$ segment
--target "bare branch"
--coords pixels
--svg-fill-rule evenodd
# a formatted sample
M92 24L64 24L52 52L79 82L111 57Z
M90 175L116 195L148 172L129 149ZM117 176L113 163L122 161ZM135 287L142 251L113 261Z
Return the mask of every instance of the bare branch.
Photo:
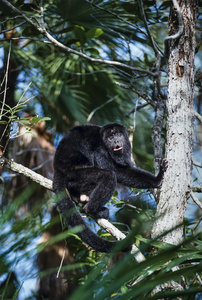
M194 111L194 115L201 123L202 121L202 117L198 112Z
M130 117L130 115L135 113L136 111L140 110L145 107L149 105L151 103L145 103L143 104L139 104L128 113L127 113L126 117Z
M198 167L202 168L202 164L198 162L194 161L193 160L193 165L197 166Z
M4 108L6 97L7 86L8 78L8 72L10 59L11 49L11 41L10 43L8 56L6 69L5 80L5 87L4 92L3 101L0 114L0 120L2 119L2 115L4 110Z
M0 159L0 164L8 168L14 172L16 172L25 176L31 179L35 182L39 183L39 184L47 189L52 190L52 181L35 172L24 166L15 162L11 159L12 160L9 160L3 157L1 158Z
M117 67L128 69L132 71L145 73L145 74L156 77L158 75L157 74L147 70L139 68L136 68L117 61L112 61L100 59L93 58L83 53L70 48L58 41L46 31L46 29L41 26L38 22L36 23L34 22L18 9L9 2L10 1L5 0L1 0L4 4L11 8L14 11L19 14L32 26L37 30L44 36L54 45L58 47L67 53L72 53L89 61L94 63L98 63L113 66L119 66Z
M134 92L140 97L146 101L148 102L146 103L151 103L151 100L149 96L147 95L149 94L143 93L142 93L130 85L127 85L116 81L115 83L119 86L123 88L132 90Z
M14 162L13 160L9 160L3 157L4 158L0 158L0 165L4 166L15 172L16 172L25 176L40 184L42 186L50 190L52 190L52 180L50 180L22 165ZM123 240L126 236L113 225L108 221L105 219L97 219L96 222L118 240ZM131 253L134 254L134 257L138 263L145 260L145 258L143 255L135 245L132 245L132 249Z
M193 200L198 206L202 211L202 204L194 194L192 190L190 193L191 197Z
M25 21L22 22L14 26L7 29L1 31L1 34L11 31L25 24L27 22Z
M98 107L97 107L92 111L91 112L88 117L87 120L87 122L91 122L89 121L91 120L93 116L96 111L102 108L109 103L110 103L116 99L118 97L116 96L112 98L111 98L107 101Z
M197 192L201 193L202 191L202 186L198 184L199 185L191 185L191 189L193 192Z
M152 46L152 48L153 48L156 55L157 56L161 53L162 55L162 53L158 47L157 46L152 36L149 28L148 25L145 14L143 6L143 1L141 0L138 1L139 3L140 10L143 18L145 28L147 32L147 34L151 42Z
M98 218L97 223L107 231L113 236L117 239L120 240L122 240L127 237L126 236L107 220L105 219L99 219ZM131 253L135 255L134 256L137 262L140 262L145 260L145 258L144 256L134 244L133 243Z

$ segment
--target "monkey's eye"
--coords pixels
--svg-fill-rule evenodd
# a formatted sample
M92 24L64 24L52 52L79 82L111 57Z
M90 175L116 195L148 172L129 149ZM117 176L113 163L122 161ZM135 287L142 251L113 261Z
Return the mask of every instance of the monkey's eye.
M113 135L112 135L108 137L108 140L112 141L113 139Z

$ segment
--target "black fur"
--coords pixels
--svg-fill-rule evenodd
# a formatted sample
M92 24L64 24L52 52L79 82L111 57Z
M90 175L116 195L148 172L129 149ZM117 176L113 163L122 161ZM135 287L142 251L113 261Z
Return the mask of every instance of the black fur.
M116 124L109 124L102 127L94 125L82 125L74 128L64 136L59 145L56 152L54 162L54 175L53 188L55 193L68 189L69 195L58 204L60 213L66 218L66 222L72 227L82 225L84 229L78 234L82 240L96 250L102 252L109 252L117 243L107 241L101 238L90 230L79 213L74 211L75 207L72 198L80 199L80 195L86 195L88 200L85 209L86 213L92 215L96 218L103 218L107 219L109 215L108 209L104 206L112 196L118 182L119 183L130 187L141 188L155 188L160 186L162 180L165 167L165 163L162 164L158 177L150 173L135 167L131 160L131 146L128 137L127 130L122 125Z

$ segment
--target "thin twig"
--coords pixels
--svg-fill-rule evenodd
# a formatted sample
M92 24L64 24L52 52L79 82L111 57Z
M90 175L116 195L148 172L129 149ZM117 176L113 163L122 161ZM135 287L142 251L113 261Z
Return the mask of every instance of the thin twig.
M24 105L32 99L36 97L35 95L31 97L24 101L25 102L19 103L19 102L18 100L18 104L12 108L12 111L16 109L17 107L18 109L18 106ZM10 109L9 111L7 111L3 114L0 116L5 116L10 113Z
M198 167L202 168L202 164L196 161L193 161L193 165L197 166Z
M149 98L148 94L144 93L141 93L141 92L130 85L127 85L116 81L115 83L119 86L123 88L132 90L134 92L140 97L149 103L152 101L150 97Z
M201 193L202 191L202 186L198 184L199 185L191 185L191 189L194 193L195 192Z
M152 46L152 48L153 48L156 55L157 56L161 53L162 55L162 53L158 47L157 46L152 36L149 28L148 25L144 10L143 5L143 1L141 0L137 1L139 2L140 11L142 15L144 23L145 28L147 32L147 34L151 42Z
M50 162L54 159L51 158L44 161L44 162L37 166L31 169L34 171L41 169L43 166L49 162Z
M25 21L22 22L14 26L7 29L1 31L0 33L3 34L7 32L11 31L25 24L27 22Z
M91 120L93 116L96 111L102 108L106 105L110 103L116 99L118 97L116 96L112 98L107 101L103 104L98 107L95 108L89 115L87 119L87 122L91 122L89 121Z
M6 71L5 82L5 86L3 99L2 108L1 106L0 121L2 118L3 112L5 104L6 98L7 85L8 79L8 72L10 59L11 49L11 41L10 43L8 56L7 63Z
M202 117L198 112L194 111L194 115L201 123L202 121Z
M63 254L60 264L56 277L57 278L59 278L59 275L64 261L66 250L66 248L63 249Z
M193 200L198 206L202 211L202 204L194 194L192 190L190 193L190 195Z
M46 149L36 148L28 148L30 149L25 149L21 150L14 154L17 156L19 156L27 152L44 152L48 154L54 154L54 152L50 150Z
M16 107L20 104L22 103L20 103L21 101L21 100L24 96L27 91L32 83L31 81L26 88L24 90L17 104L14 108ZM31 99L28 99L25 101L29 101ZM34 97L34 96L33 95L33 97ZM24 104L24 103L23 102L23 104Z
M0 21L0 25L4 25L2 24L12 21L10 20L14 20L18 18L23 18L20 14L19 16L9 17L10 18L5 20L1 22Z

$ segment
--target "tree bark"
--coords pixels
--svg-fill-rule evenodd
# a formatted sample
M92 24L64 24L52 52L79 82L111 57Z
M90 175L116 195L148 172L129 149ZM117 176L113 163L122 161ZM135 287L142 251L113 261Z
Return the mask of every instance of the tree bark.
M176 228L160 238L165 242L173 244L178 244L182 241L183 235L183 227L179 225L182 224L188 196L191 177L192 163L193 129L192 119L193 121L194 67L195 45L195 19L196 1L192 0L178 0L179 5L184 26L183 32L178 39L170 39L168 63L168 91L167 108L168 112L167 129L166 157L168 162L168 167L164 179L160 193L159 203L157 208L156 219L152 232L152 237L157 237L169 230ZM171 11L169 26L169 35L173 35L178 31L179 23L179 17L173 9Z

